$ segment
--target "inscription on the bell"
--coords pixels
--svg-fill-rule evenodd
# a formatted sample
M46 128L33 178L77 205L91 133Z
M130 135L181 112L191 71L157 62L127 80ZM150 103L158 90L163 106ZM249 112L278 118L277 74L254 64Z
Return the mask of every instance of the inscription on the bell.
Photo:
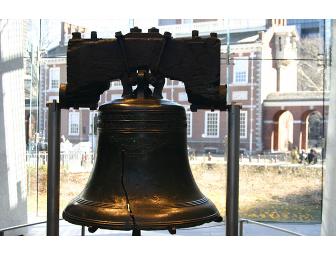
M110 139L111 143L118 145L122 151L123 150L129 154L140 154L149 153L160 148L168 145L170 141L169 136L165 135L163 135L159 133L160 134L152 134L148 136L137 135L136 138L132 137L134 135L126 134L122 134L111 136Z

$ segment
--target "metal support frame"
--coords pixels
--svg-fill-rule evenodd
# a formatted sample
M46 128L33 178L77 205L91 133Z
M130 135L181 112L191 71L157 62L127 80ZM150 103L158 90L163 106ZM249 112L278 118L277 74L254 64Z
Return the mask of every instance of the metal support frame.
M239 165L240 131L240 113L241 105L236 104L228 105L228 143L227 166L227 180L226 203L226 236L238 236L239 215L238 211L239 207Z
M226 236L236 236L243 234L243 220L240 225L239 224L239 216L238 212L239 204L239 162L240 128L240 113L241 105L233 105L228 106L228 147L227 170L227 184L226 207ZM60 185L60 108L55 99L53 102L48 104L48 167L47 190L47 236L59 236L59 207ZM85 236L85 226L82 226L81 235ZM140 235L140 230L139 233L132 233L132 235ZM4 231L0 231L0 235L4 235Z
M60 185L60 109L59 105L55 99L53 102L47 104L48 108L48 162L47 185L47 236L59 236L59 207Z
M33 226L47 223L47 221L39 221L41 222L36 222L27 224L23 224L9 227L1 229L0 230L0 236L5 236L5 232L9 231L23 228L28 227L29 227ZM64 219L60 219L58 220L62 220Z
M85 227L83 224L81 227L81 236L85 236Z
M278 227L268 224L263 223L248 219L240 219L240 223L239 228L240 229L239 234L241 236L243 236L243 229L244 223L249 223L264 227L276 230L282 232L297 236L303 236L302 234L292 231L282 228Z

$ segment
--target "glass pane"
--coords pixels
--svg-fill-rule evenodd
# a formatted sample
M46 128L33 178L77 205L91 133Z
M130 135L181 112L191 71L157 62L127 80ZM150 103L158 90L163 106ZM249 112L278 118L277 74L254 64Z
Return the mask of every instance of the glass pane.
M154 26L159 28L161 33L169 30L174 38L191 36L191 30L199 30L199 36L209 36L210 32L216 32L221 44L220 82L222 86L227 85L229 103L236 102L242 105L240 121L240 217L262 221L301 222L321 222L322 172L324 166L325 142L328 114L328 101L329 83L325 71L328 64L328 51L330 36L330 20L270 19L266 20L238 19L212 19L208 20L190 19L120 19L114 20L33 20L28 22L31 36L27 44L25 63L26 142L27 148L28 190L28 211L31 216L46 217L47 118L46 103L58 98L59 84L67 82L66 63L67 44L72 32L80 31L83 38L90 38L90 31L97 31L99 38L114 38L115 32L122 31L125 35L132 26L139 26L143 32ZM226 160L228 138L227 112L210 112L202 110L191 113L183 82L167 79L163 91L164 98L181 104L187 110L187 140L189 160L194 177L201 191L215 203L221 214L225 216ZM62 110L61 142L61 213L68 202L82 191L91 172L96 155L97 125L97 112L86 109L72 110ZM122 91L121 81L111 81L110 89L104 92L100 97L99 106L121 97Z

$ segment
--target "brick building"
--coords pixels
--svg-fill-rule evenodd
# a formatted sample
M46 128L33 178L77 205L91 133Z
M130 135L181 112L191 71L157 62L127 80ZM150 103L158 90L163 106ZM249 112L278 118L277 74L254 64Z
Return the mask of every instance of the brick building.
M207 34L206 29L217 32L222 42L221 53L221 85L228 84L228 99L242 104L240 129L241 147L241 152L252 153L260 152L265 149L270 151L270 145L263 145L267 139L264 132L263 109L263 103L269 94L274 93L293 92L297 91L297 61L276 60L279 59L295 59L297 52L296 44L298 37L295 27L281 24L263 25L253 23L249 26L232 29L228 38L227 30L223 28L223 23L219 23L217 30L213 24L217 22L213 20L200 24L196 24L194 28L200 28L200 36ZM188 130L188 145L198 153L203 153L209 151L216 153L223 153L226 141L227 127L227 116L226 112L200 110L195 113L189 112L189 104L182 82L167 79L163 92L164 98L175 101L184 106L187 114ZM43 84L41 99L41 104L58 98L58 84L66 82L66 45L60 45L48 51L49 52L42 68ZM85 109L77 110L62 110L61 129L61 134L72 143L85 142L90 141L93 145L95 138L94 129L96 112ZM109 90L102 94L99 103L100 105L121 97L122 89L120 81L112 81ZM160 32L171 31L174 37L186 36L186 32L180 28L181 24L175 25L170 24L159 26ZM47 115L46 108L41 110L40 129L46 131L47 123ZM206 25L205 30L201 29ZM192 30L188 30L190 35Z

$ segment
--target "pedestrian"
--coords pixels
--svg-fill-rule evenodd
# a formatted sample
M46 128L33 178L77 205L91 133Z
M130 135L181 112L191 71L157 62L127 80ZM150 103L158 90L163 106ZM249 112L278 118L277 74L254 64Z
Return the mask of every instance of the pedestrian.
M213 169L212 165L212 161L211 163L212 159L211 152L208 152L207 158L208 162L207 164L208 170Z
M317 163L317 154L315 150L313 149L311 149L306 158L306 159L309 165L310 164L312 163L313 164Z
M291 162L294 163L298 163L299 159L298 147L297 149L297 147L293 147L293 149L291 151Z
M303 149L302 149L300 154L299 157L299 163L304 163L304 159L305 160L307 155L306 154L305 150Z
M80 163L82 167L84 163L84 154L82 154L81 157L81 162Z

